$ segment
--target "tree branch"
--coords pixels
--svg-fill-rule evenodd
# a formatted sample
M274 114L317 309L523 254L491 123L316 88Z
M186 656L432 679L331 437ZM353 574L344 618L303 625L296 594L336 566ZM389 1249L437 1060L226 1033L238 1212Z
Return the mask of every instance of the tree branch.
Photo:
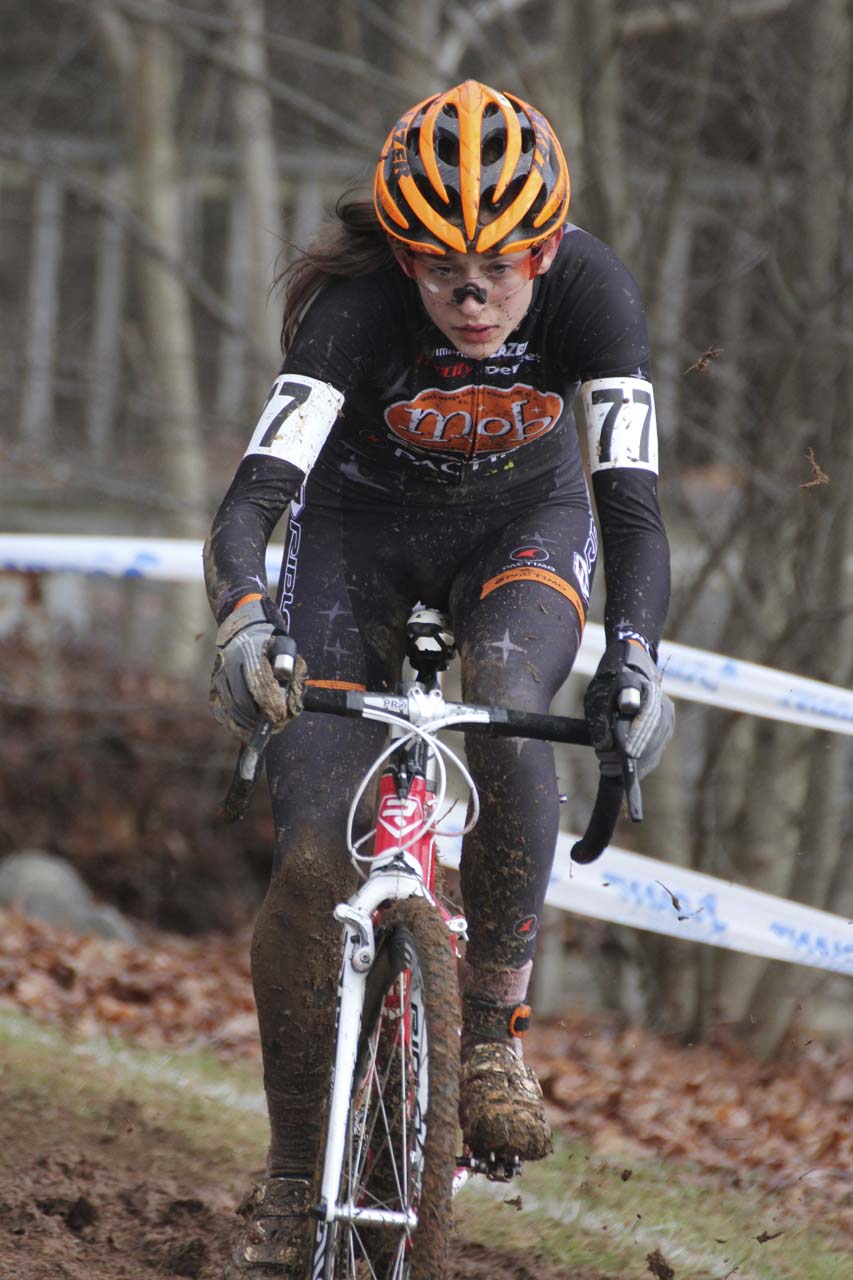
M685 29L704 24L707 18L707 6L702 3L691 4L680 0L671 0L670 3L626 14L622 19L621 28L623 37L627 39ZM791 0L742 0L741 4L733 0L726 18L731 22L753 21L775 16L787 12L791 6Z
M170 17L168 11L160 12L152 9L146 0L111 0L114 7L123 11L136 22L167 28L181 46L224 70L245 83L262 87L275 99L299 112L301 116L353 144L361 151L368 149L372 156L378 141L373 134L359 126L356 122L326 106L307 94L277 79L260 77L245 70L237 58L219 48L211 41ZM71 0L90 12L97 21L102 13L100 0Z

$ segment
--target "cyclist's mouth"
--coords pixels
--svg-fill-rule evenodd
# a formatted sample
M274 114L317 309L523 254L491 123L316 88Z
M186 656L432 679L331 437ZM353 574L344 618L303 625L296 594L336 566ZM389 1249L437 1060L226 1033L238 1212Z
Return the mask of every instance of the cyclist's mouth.
M486 340L496 329L497 325L468 325L456 327L456 332L469 341L477 342Z

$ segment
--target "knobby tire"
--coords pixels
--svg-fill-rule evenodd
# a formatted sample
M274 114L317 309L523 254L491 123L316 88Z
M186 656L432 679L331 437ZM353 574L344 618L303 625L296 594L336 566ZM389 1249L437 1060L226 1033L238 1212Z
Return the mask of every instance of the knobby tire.
M338 1222L335 1232L332 1280L445 1280L452 1217L451 1190L456 1157L459 1065L459 997L449 932L436 908L421 897L393 903L383 915L380 943L367 985L355 1083L349 1112L347 1145L341 1199L351 1196L358 1205L397 1209L414 1208L419 1220L414 1232Z

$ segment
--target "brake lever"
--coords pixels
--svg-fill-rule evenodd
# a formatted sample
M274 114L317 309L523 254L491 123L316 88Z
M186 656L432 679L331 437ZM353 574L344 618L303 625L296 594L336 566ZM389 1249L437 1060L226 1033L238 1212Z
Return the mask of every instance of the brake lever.
M272 722L264 716L258 720L249 742L240 747L233 777L227 793L220 807L218 815L224 822L232 823L241 819L244 815L261 773L266 747L272 734Z
M262 771L264 755L273 731L272 721L263 716L258 719L250 739L240 748L231 784L218 812L219 819L231 823L241 819L245 813ZM267 655L276 679L283 688L287 687L294 673L296 650L293 640L284 634L274 633L268 644Z
M636 760L626 752L626 741L632 719L640 711L641 701L640 689L628 686L620 691L618 701L618 713L613 728L613 737L619 755L629 817L635 823L643 821L642 794Z

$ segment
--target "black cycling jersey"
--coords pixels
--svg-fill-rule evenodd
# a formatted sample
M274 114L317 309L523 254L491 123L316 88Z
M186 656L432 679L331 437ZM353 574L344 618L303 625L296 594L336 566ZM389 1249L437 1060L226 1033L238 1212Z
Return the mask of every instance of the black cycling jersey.
M654 415L644 310L636 283L622 262L598 239L573 226L565 235L550 270L534 280L531 305L522 321L494 355L478 361L459 353L425 314L416 285L393 263L362 277L333 280L322 289L302 320L247 453L216 516L206 556L207 588L218 620L264 579L264 551L273 529L308 474L305 501L312 506L374 509L378 515L398 506L467 509L517 503L520 496L555 495L574 506L587 492L572 407L580 386L589 421L590 466L603 538L607 579L606 626L610 634L634 632L655 648L668 604L670 558L657 502Z
M668 601L669 557L656 494L657 445L645 323L639 291L627 270L601 242L571 228L548 271L534 280L529 311L493 357L473 361L455 349L427 317L417 287L395 263L362 277L327 283L305 314L236 476L218 511L206 551L206 586L219 620L243 597L265 588L265 549L277 521L292 502L279 603L314 683L387 689L399 678L405 617L417 600L449 612L459 648L463 699L545 712L571 670L583 632L597 545L572 407L577 395L583 405L588 457L605 551L608 634L631 632L656 646ZM276 841L273 875L253 938L252 965L272 1132L268 1172L310 1178L320 1137L335 1000L339 940L333 905L347 895L351 871L340 837L353 791L384 741L385 727L364 720L342 721L305 712L271 741L267 759ZM486 972L520 969L533 954L557 838L560 784L550 743L476 737L466 734L467 762L483 802L480 821L464 840L461 869L469 964Z

